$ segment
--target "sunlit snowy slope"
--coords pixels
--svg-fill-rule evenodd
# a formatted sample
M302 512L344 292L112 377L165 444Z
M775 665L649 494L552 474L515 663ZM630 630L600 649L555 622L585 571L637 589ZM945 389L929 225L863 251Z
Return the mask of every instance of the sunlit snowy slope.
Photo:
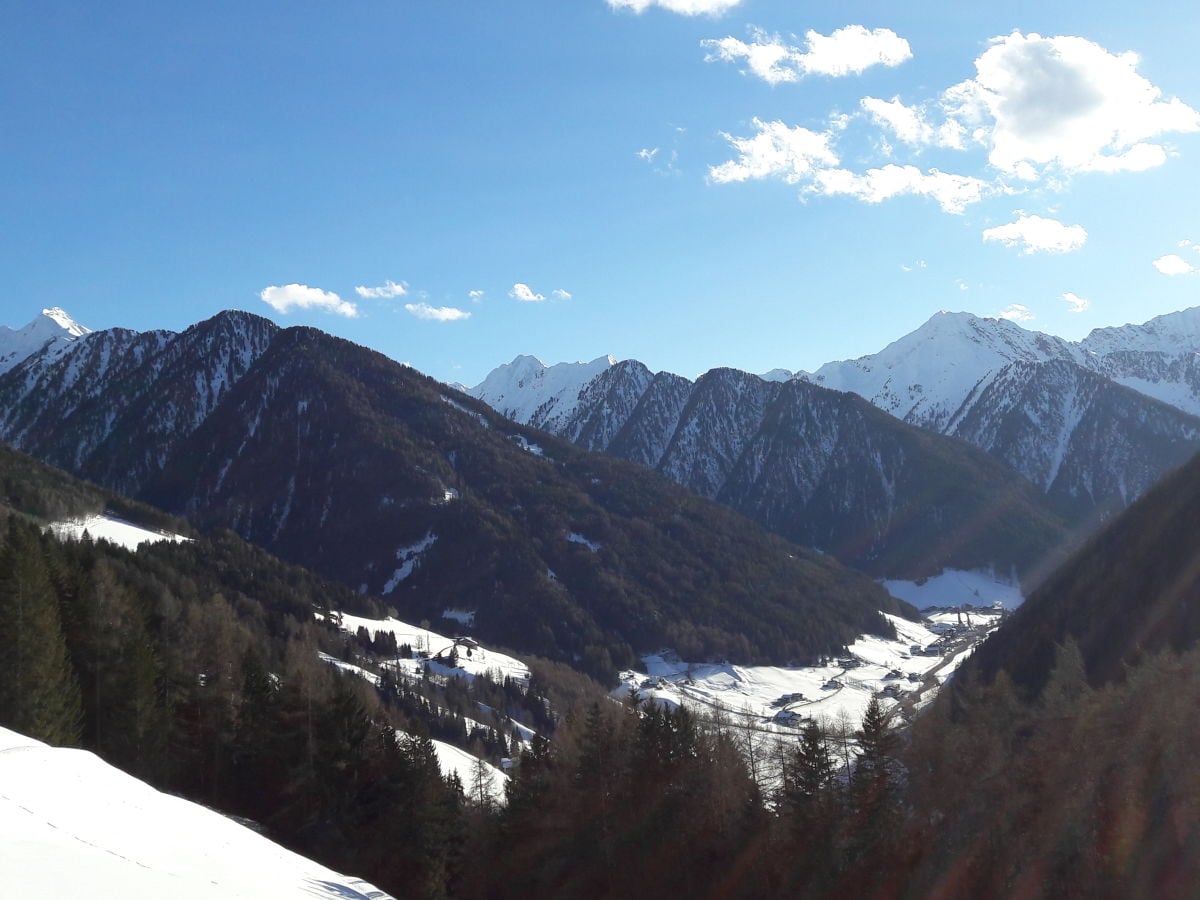
M0 325L0 373L6 372L34 353L49 345L47 353L51 356L58 356L78 338L90 333L90 329L76 322L61 308L55 307L42 310L40 315L22 328L14 329Z
M179 798L163 794L84 751L51 747L0 727L0 895L7 897L78 898L105 900L160 897L178 900L271 900L286 898L338 898L345 900L390 900L387 894L358 879L339 874L287 850L218 813Z
M190 540L180 535L160 532L141 527L109 515L94 515L81 518L52 523L49 529L60 539L80 540L85 533L93 540L104 540L118 545L130 550L136 550L142 543L156 543L160 541L180 542Z

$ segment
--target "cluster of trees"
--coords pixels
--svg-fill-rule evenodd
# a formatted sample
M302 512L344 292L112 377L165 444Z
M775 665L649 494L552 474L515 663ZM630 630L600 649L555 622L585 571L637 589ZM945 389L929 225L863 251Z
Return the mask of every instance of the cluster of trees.
M83 746L155 785L254 821L270 836L337 869L359 874L402 896L598 896L684 887L686 893L749 896L832 878L887 836L867 838L859 823L880 823L875 809L899 807L891 744L879 737L876 767L861 764L848 782L824 735L812 730L785 761L782 784L767 786L747 762L742 729L724 721L702 722L690 714L600 701L556 724L545 700L513 682L383 678L379 689L319 661L318 650L346 653L363 666L379 662L369 650L301 612L285 570L244 573L246 593L221 580L229 563L217 547L158 545L133 553L92 541L60 543L14 513L0 531L0 614L11 629L0 655L0 723L51 743ZM503 727L464 728L463 718L480 718L480 704L527 721L542 733L516 760L506 805L495 804L484 765L466 785L440 776L430 733L453 737L492 759L519 749ZM553 684L575 703L588 693L578 684L557 681L555 663L535 663L534 684ZM811 871L797 866L817 832L827 836L829 851ZM861 739L867 749L872 728L889 731L880 716Z
M150 783L255 821L268 835L337 869L362 875L399 896L446 897L681 895L704 897L819 896L1187 896L1200 880L1200 775L1191 762L1200 739L1200 652L1187 629L1194 570L1182 538L1166 542L1170 563L1143 583L1170 582L1121 620L1144 639L1117 675L1097 665L1110 634L1093 630L1060 645L1036 681L1014 684L1004 670L968 666L908 732L898 732L876 703L856 728L810 725L790 744L764 747L750 722L596 700L598 685L558 662L535 658L531 683L383 678L379 690L318 660L320 650L372 668L401 648L336 631L332 608L380 614L376 601L281 563L228 533L129 552L102 542L60 542L44 533L40 516L69 514L105 501L93 490L22 461L0 483L0 578L0 724L55 744L84 746ZM466 785L439 775L432 733L494 759L517 751L508 716L542 734L516 760L504 805L495 804L482 763ZM1103 538L1079 558L1086 571L1106 571L1094 560L1115 538ZM1166 620L1180 642L1158 640Z

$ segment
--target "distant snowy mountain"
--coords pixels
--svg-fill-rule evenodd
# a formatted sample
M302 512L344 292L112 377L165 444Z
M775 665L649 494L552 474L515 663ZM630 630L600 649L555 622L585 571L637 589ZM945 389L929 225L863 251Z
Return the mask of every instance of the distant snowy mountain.
M696 492L726 504L794 541L823 549L840 560L879 575L914 578L938 574L945 567L1028 571L1062 536L1061 527L1024 480L961 442L942 439L901 423L854 397L797 379L769 380L733 369L714 369L693 381L667 373L653 374L637 360L610 365L574 393L568 404L543 403L531 421L578 444L654 468ZM983 525L969 525L979 504L996 511Z
M1043 362L1058 358L1079 363L1083 353L1062 339L1030 332L1006 320L980 318L968 313L939 312L917 330L897 340L878 353L854 360L826 363L811 375L800 372L800 376L824 387L855 393L887 412L907 422L942 432L947 431L966 400L983 388L1005 366L1017 360Z
M944 311L878 353L853 360L827 363L811 374L777 369L758 377L719 368L693 382L665 373L655 375L635 360L608 367L582 387L572 386L568 403L558 395L541 397L534 416L526 417L519 386L511 384L504 398L511 415L577 442L657 468L695 489L749 512L744 490L757 497L752 503L806 509L814 488L798 487L825 470L799 462L818 448L827 456L836 443L849 453L844 431L814 419L812 408L805 413L811 421L788 437L763 431L769 421L759 400L774 391L803 403L816 402L794 389L797 383L856 394L898 419L926 430L967 441L997 458L1044 490L1056 509L1077 523L1105 516L1127 505L1164 474L1200 450L1200 308L1159 317L1145 324L1099 329L1079 344L1024 329L1009 321ZM789 458L792 469L813 473L802 477L790 476L771 493L753 485L758 478L726 480L749 442L747 429L770 442L771 453L756 464ZM843 504L877 480L877 466L866 459L864 471L849 477ZM700 389L718 376L730 389L716 396ZM475 395L492 403L488 377ZM758 516L769 522L781 515L778 511Z
M169 897L173 900L283 900L287 898L327 898L341 900L392 900L391 896L356 878L346 877L286 849L221 814L185 800L162 793L82 750L54 748L0 727L0 879L5 897L86 897L95 900L123 900L140 897Z
M473 388L465 389L468 394L482 400L506 417L522 423L556 432L563 419L571 414L577 403L582 389L597 376L618 362L612 356L603 356L589 362L563 363L547 366L535 357L524 355L493 370L483 382Z
M878 352L858 359L827 363L804 377L820 385L856 393L905 421L949 434L990 383L1011 363L1067 362L1097 373L1193 415L1200 415L1200 370L1195 359L1200 350L1200 311L1199 307L1161 316L1143 324L1097 329L1079 343L1027 330L1010 321L978 317L967 313L940 312L915 331Z
M34 353L50 345L48 350L56 355L60 354L80 337L90 333L90 329L76 322L61 307L44 308L40 315L24 327L15 330L7 326L0 326L0 374L6 372Z

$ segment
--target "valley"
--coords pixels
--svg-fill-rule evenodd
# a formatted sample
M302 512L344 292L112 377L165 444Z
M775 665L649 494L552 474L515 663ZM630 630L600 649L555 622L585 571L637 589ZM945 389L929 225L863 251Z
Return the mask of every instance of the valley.
M71 330L0 373L0 433L14 445L104 485L98 488L9 449L0 452L0 517L9 524L0 554L0 604L38 627L48 653L11 658L16 672L42 672L0 697L2 720L54 741L78 741L163 788L224 808L292 848L397 890L422 882L476 896L523 894L563 857L579 862L579 874L552 874L582 897L644 815L678 855L720 846L755 858L746 896L772 895L791 879L831 879L853 891L873 882L863 840L891 859L920 858L915 884L937 879L958 831L920 825L934 817L980 815L966 787L1000 765L990 742L1007 742L1021 758L1042 752L1042 738L1020 745L1010 728L1076 743L1057 710L1098 703L1095 692L1125 671L1156 678L1156 652L1190 653L1194 637L1187 538L1196 463L1168 471L1192 437L1187 417L1071 361L1015 359L952 418L957 430L898 421L866 400L778 372L769 380L724 369L687 383L607 358L539 380L537 361L524 360L514 390L545 432L378 355L311 329L283 329L244 313L225 313L178 334ZM1161 560L1148 607L1105 598L1132 583L1104 568L1134 547ZM1009 468L997 445L972 447L962 437L988 420L1031 460L1054 458L1052 480ZM1119 503L1101 491L1099 469L1081 460L1080 430L1117 471ZM821 839L832 848L795 869L763 848ZM1039 405L1026 372L1060 367L1076 387L1045 389L1058 405ZM1054 488L1069 471L1097 488L1074 507ZM637 854L618 881L658 884L654 865ZM376 896L368 883L329 874L320 889ZM1016 383L997 416L979 414L988 391ZM413 814L397 819L372 797L407 796ZM1175 530L1149 550L1150 521ZM151 874L177 863L136 859ZM459 857L462 840L491 843ZM1026 803L1024 790L994 803Z

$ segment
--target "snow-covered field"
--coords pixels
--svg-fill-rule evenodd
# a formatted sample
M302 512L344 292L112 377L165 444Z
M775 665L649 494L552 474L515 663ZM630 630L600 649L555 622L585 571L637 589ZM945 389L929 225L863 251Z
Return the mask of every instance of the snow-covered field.
M918 609L959 606L968 603L976 607L990 607L998 603L1006 609L1014 609L1022 604L1024 599L1019 583L1014 579L1007 579L989 571L944 570L941 574L919 581L884 580L881 584L892 596L910 603Z
M85 530L94 541L104 540L131 550L136 550L141 544L165 541L181 542L191 540L180 535L149 530L120 519L110 516L101 514L86 517L82 519L68 520L53 523L47 527L61 540L81 540Z
M384 663L399 674L419 679L426 664L432 673L445 676L457 676L469 679L485 674L500 683L506 677L525 683L530 679L530 669L518 659L478 646L464 646L460 641L457 645L457 666L450 666L450 649L456 647L455 639L393 619L377 620L342 613L340 626L345 632L356 633L359 627L365 627L373 640L378 633L394 633L398 645L408 644L415 652L426 653L429 659L395 659ZM443 776L455 772L466 790L470 791L476 779L477 757L450 744L433 740ZM503 802L508 774L485 762L489 794L494 802ZM379 685L379 675L323 653L321 659L343 671L358 675L374 685ZM516 726L521 742L528 743L535 734L531 729L510 720L508 724ZM464 717L464 724L468 729L476 725L488 727L485 722ZM490 719L494 711L481 705L481 719Z
M827 722L847 721L857 727L873 695L889 708L924 689L924 699L950 676L974 646L974 639L955 644L950 629L957 629L958 612L938 613L924 625L888 615L899 636L894 640L865 635L849 646L847 655L827 661L825 665L802 667L740 666L728 664L688 663L669 653L644 657L645 673L625 672L612 696L624 699L635 686L641 699L674 707L684 705L697 710L721 710L743 723L767 732L792 733L808 719ZM992 629L999 623L1000 612L989 609L972 611L972 625ZM942 647L950 648L948 657L941 656Z
M0 896L108 900L163 898L174 900L273 900L285 898L337 898L343 900L394 900L387 894L358 879L339 874L282 847L212 810L159 792L84 751L51 747L0 727Z
M476 782L477 766L481 761L470 753L454 746L434 739L433 743L437 754L439 765L444 776L456 773L469 799ZM505 786L510 776L488 763L483 762L485 777L485 788L493 803L503 803L505 799Z
M450 650L455 644L455 639L392 618L381 620L372 619L341 613L341 629L352 634L356 633L359 627L365 627L373 640L379 632L394 634L398 645L408 644L414 651L427 653L433 668L441 674L458 675L470 679L478 675L486 675L501 683L507 677L525 683L529 680L530 670L524 663L513 657L479 646L467 648L460 645L457 651L458 663L454 668L449 665ZM418 673L425 660L401 660L396 661L400 671Z

